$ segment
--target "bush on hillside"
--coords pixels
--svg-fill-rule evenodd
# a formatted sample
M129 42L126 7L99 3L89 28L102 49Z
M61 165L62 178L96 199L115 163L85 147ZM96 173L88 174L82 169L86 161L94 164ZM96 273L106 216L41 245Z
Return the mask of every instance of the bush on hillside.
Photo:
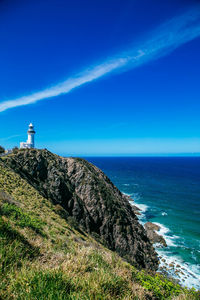
M4 147L0 146L0 154L4 153L5 151Z
M15 155L19 150L17 146L15 146L12 150L12 151Z

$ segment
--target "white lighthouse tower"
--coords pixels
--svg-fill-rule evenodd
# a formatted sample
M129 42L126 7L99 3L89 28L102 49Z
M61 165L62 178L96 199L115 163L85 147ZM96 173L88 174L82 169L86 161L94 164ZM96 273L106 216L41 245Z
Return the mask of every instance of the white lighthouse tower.
M29 148L34 148L34 137L35 133L34 128L32 123L30 123L29 126L29 128L27 132L28 133L28 137L27 144L31 147Z
M34 148L34 136L36 132L35 133L34 127L32 123L30 123L29 126L29 128L27 132L28 136L27 142L21 142L20 144L20 148Z

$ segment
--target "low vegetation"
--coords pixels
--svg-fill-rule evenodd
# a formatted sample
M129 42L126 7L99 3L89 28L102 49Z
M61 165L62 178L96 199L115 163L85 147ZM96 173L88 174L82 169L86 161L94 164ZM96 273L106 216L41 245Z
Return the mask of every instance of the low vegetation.
M0 299L25 299L29 300L64 299L89 299L170 299L199 299L199 294L193 290L186 289L158 274L148 274L144 271L139 271L125 261L116 254L95 241L92 237L79 230L78 226L59 205L55 206L49 201L40 195L37 191L18 175L3 166L0 160Z
M0 154L4 153L5 151L4 147L0 146Z
M40 220L41 219L36 218L29 213L23 212L23 210L19 207L16 206L16 205L8 203L3 203L0 209L0 215L3 215L7 217L10 217L10 219L15 221L15 225L19 226L19 227L23 228L25 227L30 228L36 232L37 233L43 234L42 227L45 223Z

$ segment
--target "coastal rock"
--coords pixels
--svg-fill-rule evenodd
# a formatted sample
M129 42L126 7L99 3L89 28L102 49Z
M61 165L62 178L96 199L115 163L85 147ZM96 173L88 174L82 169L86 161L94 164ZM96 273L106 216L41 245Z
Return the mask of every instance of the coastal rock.
M135 214L137 215L141 215L140 211L142 210L140 209L136 206L131 203L132 208ZM122 197L128 201L130 201L134 203L134 200L128 195L122 194Z
M79 228L86 231L94 237L101 240L110 249L116 252L137 267L153 270L157 270L158 266L158 257L149 239L143 226L139 223L133 208L129 203L126 197L119 191L102 171L90 163L83 159L77 158L64 158L54 154L46 150L27 149L6 157L4 163L26 180L44 196L56 205L60 205L66 212L65 217L70 216L74 219Z
M159 235L156 231L158 231L160 228L161 227L156 224L150 222L146 222L144 226L146 230L147 234L148 237L153 244L156 243L158 243L164 246L164 247L168 247L167 246L165 239L164 240L163 236Z
M148 230L146 229L151 230L158 231L162 228L160 226L154 223L148 222L146 223L145 224L145 229Z

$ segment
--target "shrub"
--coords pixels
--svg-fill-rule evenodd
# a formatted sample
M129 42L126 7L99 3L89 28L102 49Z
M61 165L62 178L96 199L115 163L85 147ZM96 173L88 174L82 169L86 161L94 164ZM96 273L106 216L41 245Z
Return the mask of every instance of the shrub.
M16 145L12 150L12 151L14 154L18 153L19 149Z
M0 154L4 153L5 151L4 147L0 146Z
M141 272L133 272L133 278L137 281L146 289L152 292L154 296L156 299L163 300L170 298L173 296L177 296L181 294L189 295L190 299L195 299L196 292L193 289L189 290L186 288L181 287L180 285L175 283L171 281L159 274L151 275L148 274L143 271L139 271Z

